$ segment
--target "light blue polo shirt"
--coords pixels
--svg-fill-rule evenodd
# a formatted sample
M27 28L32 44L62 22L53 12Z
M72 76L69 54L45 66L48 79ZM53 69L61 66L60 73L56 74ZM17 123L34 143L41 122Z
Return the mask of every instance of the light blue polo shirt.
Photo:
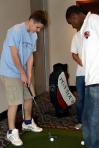
M16 47L18 51L18 55L20 60L20 62L25 71L26 71L26 65L29 58L32 53L36 51L36 45L37 37L37 33L35 32L28 32L26 28L25 23L20 23L22 24L18 24L9 29L7 33L6 38L3 45L3 49L1 54L0 63L0 75L3 76L11 77L16 78L20 78L20 74L19 71L15 65L12 58L10 48L11 46L15 46Z

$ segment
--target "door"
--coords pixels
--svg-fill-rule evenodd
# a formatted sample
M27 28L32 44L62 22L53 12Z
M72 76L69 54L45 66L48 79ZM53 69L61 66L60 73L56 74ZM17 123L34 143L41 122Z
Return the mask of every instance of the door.
M47 30L40 32L38 35L37 49L38 49L36 53L34 53L34 68L33 66L34 71L33 69L34 75L34 84L37 96L38 95L42 93L45 92L48 86L48 57L47 59L48 55L48 51L47 53L48 47L47 49L48 45L47 46L48 42L45 42L45 36L47 35ZM31 12L35 11L36 10L40 10L38 9L42 10L46 8L44 8L45 6L45 0L31 0ZM47 37L46 37L47 40L49 38Z

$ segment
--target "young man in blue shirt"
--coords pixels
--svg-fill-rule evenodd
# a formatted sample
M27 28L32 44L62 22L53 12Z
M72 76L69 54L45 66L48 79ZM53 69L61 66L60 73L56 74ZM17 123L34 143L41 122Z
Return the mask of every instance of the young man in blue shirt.
M41 132L43 129L37 126L31 116L32 108L32 99L28 91L27 86L32 88L33 93L35 97L35 94L31 83L32 77L33 55L33 54L36 50L37 33L47 25L47 17L45 12L41 10L38 10L33 13L27 21L20 24L18 24L9 29L6 36L3 46L3 48L0 61L0 79L5 88L8 104L8 125L9 129L7 133L7 138L13 145L18 146L22 145L23 143L19 136L19 132L18 131L15 127L15 121L17 110L19 104L23 104L24 117L24 121L22 125L22 128L28 130L36 132Z

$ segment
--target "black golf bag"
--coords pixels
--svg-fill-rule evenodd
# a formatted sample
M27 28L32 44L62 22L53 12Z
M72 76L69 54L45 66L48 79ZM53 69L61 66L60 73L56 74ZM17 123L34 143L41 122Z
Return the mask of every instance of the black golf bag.
M59 117L67 116L68 115L70 106L75 102L75 98L70 91L68 85L68 79L69 77L68 72L67 68L68 70L67 64L63 64L60 63L56 64L53 66L53 71L50 75L49 82L49 86L50 98L53 105L55 109L56 115Z

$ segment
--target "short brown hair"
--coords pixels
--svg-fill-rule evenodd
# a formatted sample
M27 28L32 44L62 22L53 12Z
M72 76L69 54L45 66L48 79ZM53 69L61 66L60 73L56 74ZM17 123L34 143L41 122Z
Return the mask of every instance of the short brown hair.
M37 22L39 22L45 26L48 24L47 12L42 10L38 10L36 11L35 11L30 15L29 20L32 19Z

